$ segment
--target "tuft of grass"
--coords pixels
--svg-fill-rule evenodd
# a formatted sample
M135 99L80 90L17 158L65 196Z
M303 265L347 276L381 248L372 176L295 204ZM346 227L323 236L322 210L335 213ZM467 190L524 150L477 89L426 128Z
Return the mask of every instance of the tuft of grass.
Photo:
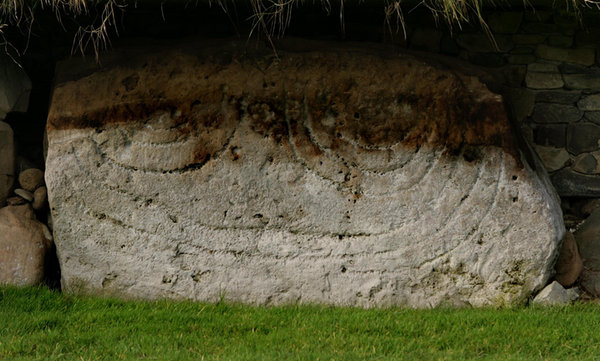
M118 34L118 24L116 14L126 11L128 7L136 7L139 1L148 0L0 0L0 38L3 34L2 29L7 26L24 26L30 29L35 17L35 9L40 8L51 8L60 21L63 17L74 18L90 15L86 22L82 23L74 38L73 47L84 53L88 48L92 48L96 55L110 44L109 33L113 31ZM452 28L470 22L478 22L486 33L493 39L482 14L482 8L508 4L508 0L358 0L359 4L366 1L380 1L390 32L401 32L406 36L403 7L426 6L437 19L442 19ZM347 0L242 0L252 7L253 14L251 18L253 31L257 30L266 35L269 42L273 36L283 35L291 20L294 9L308 2L321 3L324 11L330 13L334 7L339 10L339 19L342 31L344 31L344 5ZM556 6L564 5L577 15L582 8L600 8L600 0L564 0L555 2ZM227 12L229 0L200 0L210 5L214 4ZM191 6L198 4L198 0L163 0L160 2L182 2ZM536 0L523 0L524 6L534 8ZM234 6L240 0L230 0ZM5 38L4 45L9 45Z
M600 352L600 335L597 331L600 320L600 306L593 304L577 304L571 307L499 309L448 309L416 310L400 308L378 309L365 309L313 306L256 307L225 303L211 304L168 301L143 302L67 296L41 288L22 289L3 287L0 291L0 359L5 360L421 360L595 360Z

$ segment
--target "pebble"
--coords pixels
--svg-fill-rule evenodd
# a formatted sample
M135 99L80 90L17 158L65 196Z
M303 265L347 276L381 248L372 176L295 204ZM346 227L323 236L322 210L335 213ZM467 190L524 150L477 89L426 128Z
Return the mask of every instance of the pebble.
M34 168L30 168L23 171L19 174L19 183L23 189L28 190L26 191L32 192L36 190L40 186L44 183L44 173L42 170Z
M24 189L18 188L14 190L14 193L29 202L33 201L34 198L32 193Z

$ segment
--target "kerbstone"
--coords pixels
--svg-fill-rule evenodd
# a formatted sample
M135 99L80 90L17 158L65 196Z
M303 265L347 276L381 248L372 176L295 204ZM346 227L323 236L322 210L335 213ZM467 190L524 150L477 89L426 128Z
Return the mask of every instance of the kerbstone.
M489 91L469 70L447 69L407 54L395 55L385 50L311 43L310 49L328 49L308 52L281 49L276 63L269 48L252 51L223 44L190 44L188 53L179 44L164 50L125 49L106 60L102 71L73 74L71 62L59 66L48 123L48 160L45 173L64 291L144 298L174 298L217 301L221 298L253 304L320 303L369 307L397 304L424 308L444 304L477 306L522 303L549 280L564 232L560 203L540 162L528 148L519 149L501 97ZM226 63L217 54L230 53Z

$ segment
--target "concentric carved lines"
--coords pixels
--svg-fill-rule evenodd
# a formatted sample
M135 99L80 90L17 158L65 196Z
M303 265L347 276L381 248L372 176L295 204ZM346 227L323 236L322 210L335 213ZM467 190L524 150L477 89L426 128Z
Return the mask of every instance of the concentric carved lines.
M412 207L433 217L435 208L453 200L444 198L444 193L451 182L459 182L470 187L461 191L467 197L481 180L483 165L478 163L465 166L478 168L472 181L457 180L458 172L458 161L450 162L442 159L441 154L443 150L434 151L423 148L416 151L410 151L401 148L392 150L388 149L368 150L381 154L394 153L396 163L381 169L367 169L357 166L356 162L346 161L346 153L341 152L361 147L358 143L345 140L349 145L336 151L326 147L316 140L324 138L322 133L315 136L308 123L309 118L300 118L294 123L288 119L289 142L297 162L303 164L306 170L315 174L324 181L339 185L346 184L357 189L363 189L363 184L387 177L394 186L387 191L370 192L371 201L382 199L403 202L408 207ZM404 238L416 227L432 227L421 234L434 238L443 238L448 228L457 222L456 217L470 203L461 201L440 219L432 219L433 223L408 225L402 220L409 215L400 213L397 216L399 220L395 226L380 232L345 233L344 237L360 239L384 237L405 243ZM120 162L108 153L104 148L107 144L101 143L92 135L88 140L103 164L113 170L103 172L109 176L121 172L125 176L133 174L154 174L164 176L166 183L170 175L201 171L202 167L194 168L187 167L170 170L138 167ZM175 215L182 223L216 231L243 230L261 232L280 230L269 225L233 224L228 225L205 221L188 214L183 214L175 205L162 202L156 205L162 218L167 219L167 215ZM108 179L97 172L86 168L85 162L78 159L80 168L95 186L109 193L118 194L126 202L144 198L146 195L127 190L123 185L107 183ZM139 126L112 131L121 134L122 140L111 153L115 154L119 149L120 144L130 144L152 137L138 135L147 131ZM329 165L336 164L346 172L343 176L354 175L359 180L352 183L352 179L334 180L336 174L326 174L327 169L315 167L315 163L329 161ZM424 264L441 257L457 247L463 240L448 238L440 246L433 257L428 257ZM154 144L152 153L156 151L173 153L172 144L194 143L193 135L187 134L175 141L163 144ZM213 162L220 162L223 154L242 125L239 120L228 135L225 143L214 153ZM337 233L315 232L298 229L290 229L295 235L308 237L321 236L336 238ZM433 186L438 192L423 193L424 184L431 184L434 171L444 181ZM116 213L109 215L116 223L133 228L133 222L122 219L122 215ZM491 203L484 214L477 214L477 225L473 229L473 235L495 204ZM411 204L399 197L405 193L412 194L414 199L423 203ZM391 257L401 256L400 252L396 251L392 248L378 252ZM418 170L418 174L407 175L411 168ZM362 150L355 150L353 157L358 156ZM153 147L153 143L139 143L145 146ZM153 234L146 230L137 229L137 231ZM78 158L78 151L73 147L74 154ZM329 170L338 168L330 165ZM444 169L448 164L452 169ZM142 154L141 159L147 156ZM251 121L247 119L241 122Z
M113 163L131 171L140 171L157 173L174 172L180 173L200 168L211 158L218 158L229 146L230 142L234 135L240 120L236 111L224 101L217 110L213 109L198 109L186 122L178 122L181 115L161 114L150 118L143 125L137 124L125 124L119 125L119 131L120 137L107 142L112 148L112 153L102 149L103 158L110 159ZM205 125L206 119L216 119L216 124Z
M356 142L347 140L340 134L323 135L316 133L311 125L313 121L305 102L301 116L287 119L289 134L289 141L297 161L318 176L337 185L351 188L355 183L367 183L371 181L377 181L377 178L388 177L395 183L395 191L407 191L420 182L427 176L437 162L442 151L423 150L419 148L413 151L403 148L399 142L388 148L368 149L363 147ZM357 161L361 154L377 154L377 158L389 157L396 157L395 161L391 161L384 167L377 169L366 166L360 166L361 162ZM417 177L409 170L399 171L414 161L417 154L429 156L425 168L417 167ZM404 182L398 187L398 175L410 177L408 183ZM323 146L325 142L335 144L336 148ZM390 195L387 191L378 195ZM323 141L326 137L329 141ZM356 182L351 180L357 178Z
M94 176L95 172L88 169L78 155L76 148L72 146L72 151L78 166L82 173L86 175L89 182L99 189L103 189L106 194L118 194L126 199L121 201L132 201L138 199L145 199L144 195L130 192L118 186L110 185L106 183L106 178L101 178ZM186 222L201 227L217 231L222 230L243 230L260 231L267 230L270 228L262 226L210 224L199 220L189 215L183 214L175 207L162 202L159 206L162 214L176 214ZM124 172L159 173L162 175L165 172L154 172L150 170L144 170L116 163L102 153L96 154L108 165L113 169L107 173L111 173L115 170L120 170ZM147 230L136 228L128 222L113 214L109 217L119 224L126 225L131 228L148 234ZM369 234L348 234L347 237L360 237L377 236L385 233L371 233ZM310 232L303 232L299 230L294 230L293 233L297 235L308 236L315 236ZM338 233L333 233L329 234L319 233L320 236L337 237ZM97 143L90 139L90 146L98 150ZM107 213L107 212L94 209L86 205L92 212ZM198 169L187 169L182 172L200 171ZM213 160L218 161L218 157Z

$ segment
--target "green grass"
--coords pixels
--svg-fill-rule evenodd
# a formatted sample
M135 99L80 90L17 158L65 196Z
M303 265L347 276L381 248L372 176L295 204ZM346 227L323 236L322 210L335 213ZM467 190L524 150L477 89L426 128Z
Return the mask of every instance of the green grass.
M222 303L216 305L187 302L129 302L106 299L73 297L43 289L19 289L2 287L0 291L0 360L270 360L461 360L465 359L498 360L592 360L600 358L600 306L591 304L581 304L560 308L478 309L453 309L413 310L400 308L371 310L314 306L252 307Z

